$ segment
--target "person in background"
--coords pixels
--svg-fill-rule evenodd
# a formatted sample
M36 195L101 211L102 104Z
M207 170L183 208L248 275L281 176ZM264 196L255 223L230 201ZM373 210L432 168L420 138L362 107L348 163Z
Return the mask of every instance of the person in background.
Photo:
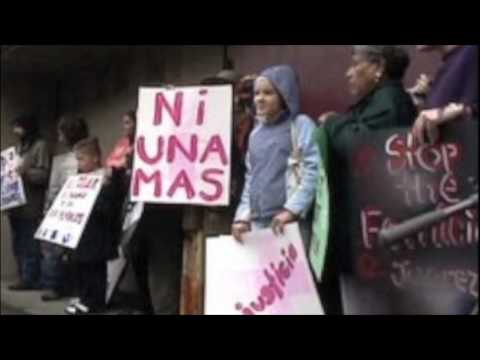
M121 236L121 230L123 226L124 217L130 203L128 195L129 191L133 161L136 125L137 120L135 111L129 110L122 116L123 135L119 140L110 154L105 161L105 165L107 177L107 181L116 181L123 187L118 200L119 207L116 215L117 221L117 232L118 236Z
M129 259L137 285L140 301L133 314L140 314L175 315L179 313L179 309L181 286L183 235L182 225L183 209L179 206L173 206L150 204L145 204L143 212L133 235L128 242L119 245L125 257ZM134 141L136 125L135 112L129 112L124 117L123 121L125 133L133 150L125 152L125 159L120 161L122 166L110 168L109 172L111 179L121 179L122 192L118 195L118 199L123 200L128 193L131 179L132 161L135 149L133 145ZM106 165L113 165L108 161Z
M136 111L130 110L124 114L122 118L123 130L123 137L121 137L110 154L106 160L106 168L125 169L129 168L129 161L132 161L133 148L135 139L136 115Z
M119 314L138 314L151 311L151 307L148 293L145 289L143 281L143 274L136 271L143 266L136 263L138 256L136 252L138 247L131 243L136 233L136 229L125 232L123 226L127 215L133 208L135 204L131 203L128 195L130 185L133 161L135 137L137 119L135 110L129 110L123 114L121 121L123 130L122 137L119 139L114 148L105 161L107 176L108 181L116 181L120 186L121 190L118 194L118 202L119 206L117 210L116 219L115 234L118 238L120 256L128 260L132 266L139 290L140 304L141 311L130 311L131 305L127 299L118 297L117 301L123 308ZM135 251L130 251L132 247Z
M70 315L84 315L104 312L106 307L107 262L118 257L115 233L115 221L114 216L117 204L116 200L118 196L119 186L115 181L105 181L96 201L78 246L72 254L72 262L75 268L75 272L79 299L66 307L65 312ZM97 138L89 138L80 141L75 145L74 150L78 165L78 174L101 175L105 176L105 171L101 166L101 150Z
M69 115L61 117L58 126L58 141L68 149L66 153L55 157L53 161L49 187L47 192L44 210L44 214L47 213L69 177L76 174L78 165L73 148L75 144L89 136L89 130L85 120L81 117ZM43 301L56 301L72 294L72 278L71 269L67 261L68 257L64 248L51 243L42 242L41 246L43 258L42 261L42 287L49 290L41 296Z
M271 227L276 234L282 234L287 224L305 219L314 202L315 186L318 170L322 165L318 150L313 139L315 124L309 117L300 113L300 92L297 74L290 66L282 65L266 69L255 81L254 96L256 119L258 124L250 135L247 158L247 170L243 194L232 227L232 233L236 240L242 242L243 235L249 231ZM304 242L308 252L309 236L305 233Z
M425 108L417 118L412 130L415 141L418 145L435 144L441 140L441 130L444 125L470 119L478 119L478 105L479 101L478 84L478 45L418 45L416 49L420 52L441 54L443 62L436 75L429 91L426 95ZM474 305L475 309L471 314L478 314L478 299Z
M350 250L349 221L350 212L349 183L351 174L349 174L346 161L351 147L355 139L383 129L411 126L417 115L417 110L410 95L405 89L402 82L410 63L408 52L400 46L390 45L355 45L353 49L352 62L346 74L351 94L359 101L345 114L329 112L320 117L321 126L316 130L315 137L326 167L331 200L330 223L331 234L328 241L325 270L320 289L326 312L330 314L342 314L339 282L339 274L353 272ZM314 227L323 228L323 224L315 223Z
M412 132L418 145L433 144L439 141L441 127L445 124L465 118L471 118L478 115L478 104L479 100L478 87L478 45L417 45L418 51L440 53L443 58L443 62L433 81L426 97L424 109L417 118L413 127Z
M40 289L41 267L41 260L40 241L34 239L34 235L40 223L42 217L46 187L47 187L50 167L50 153L46 142L41 138L36 117L29 115L25 115L14 119L12 123L13 132L19 141L16 150L22 160L17 170L23 181L27 204L21 207L12 209L8 213L12 231L13 250L17 264L20 281L9 287L10 290L19 291L36 290Z

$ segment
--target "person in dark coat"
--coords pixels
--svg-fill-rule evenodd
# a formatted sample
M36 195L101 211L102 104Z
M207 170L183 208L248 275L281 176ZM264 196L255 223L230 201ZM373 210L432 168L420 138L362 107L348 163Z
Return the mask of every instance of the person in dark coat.
M8 288L11 290L18 291L38 290L41 286L40 282L41 274L41 257L40 242L33 237L39 225L43 211L43 206L50 170L50 154L47 144L40 136L36 118L31 115L23 115L13 120L12 125L13 132L19 141L16 147L17 154L19 154L21 161L17 170L23 181L27 203L23 206L9 210L8 215L12 231L12 238L14 254L17 263L20 280Z
M317 130L315 135L327 172L328 182L330 186L331 210L330 214L331 228L327 253L325 274L321 286L322 297L325 301L325 308L328 314L342 314L338 280L339 273L352 273L352 261L350 257L349 214L350 193L349 184L351 175L348 171L347 156L355 141L361 137L381 130L398 127L408 127L412 125L417 115L417 110L410 95L405 89L402 82L410 63L410 59L406 50L400 46L388 45L356 45L353 52L352 63L346 74L351 92L359 101L344 114L328 113L319 118L321 125ZM321 224L317 223L313 226L322 228Z
M75 269L79 301L67 306L66 313L73 315L82 315L102 312L106 306L107 268L108 261L116 259L118 255L117 250L116 217L118 205L118 193L119 185L115 182L113 177L104 182L103 186L94 206L78 246L71 256ZM101 167L101 153L97 138L90 138L81 141L75 145L74 149L78 164L79 174L105 175L105 171Z
M138 291L138 308L131 314L164 315L174 315L179 313L181 286L183 240L182 221L183 212L181 206L171 206L151 204L145 204L141 217L132 235L121 240L120 249L128 260L132 268ZM119 166L107 163L110 169L112 181L119 184L121 190L117 196L117 200L123 202L129 191L133 164L136 118L134 110L125 114L123 121L123 126L130 150L123 153ZM126 210L128 208L125 203L122 209Z
M46 196L44 211L45 215L47 213L69 177L77 174L78 166L73 149L74 145L81 140L88 138L89 133L88 126L84 118L70 115L61 116L58 126L58 130L59 142L65 145L68 150L66 153L54 157L53 161L49 187ZM72 270L67 258L65 249L55 244L44 242L41 246L43 258L42 259L42 287L48 290L41 296L43 302L56 301L68 296L72 295L73 288L71 278L73 277Z

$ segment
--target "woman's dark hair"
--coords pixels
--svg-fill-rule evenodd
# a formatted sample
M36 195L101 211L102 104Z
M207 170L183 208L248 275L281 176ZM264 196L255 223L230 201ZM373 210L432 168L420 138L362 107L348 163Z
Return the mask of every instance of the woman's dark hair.
M137 118L136 117L136 111L132 110L130 110L128 111L123 115L128 117L136 123Z
M401 80L403 79L410 64L410 56L407 51L402 46L394 45L356 45L354 48L354 52L364 54L370 62L379 63L383 60L385 63L385 73L387 77L393 80Z
M205 79L200 82L200 85L205 86L227 85L232 85L233 83L233 82L226 79L223 79L214 77L210 77Z
M206 78L205 78L201 81L200 85L204 86L227 85L231 85L235 86L240 79L239 78L237 72L232 69L228 68L228 69L221 70L219 73L213 76Z
M89 131L88 126L84 118L77 116L70 115L66 115L61 118L59 122L58 129L63 133L66 142L68 146L73 147L77 143L82 140L89 137Z
M33 143L36 139L40 137L38 123L36 116L29 114L25 114L17 117L11 122L11 127L20 127L25 131L25 135L23 141L27 143Z

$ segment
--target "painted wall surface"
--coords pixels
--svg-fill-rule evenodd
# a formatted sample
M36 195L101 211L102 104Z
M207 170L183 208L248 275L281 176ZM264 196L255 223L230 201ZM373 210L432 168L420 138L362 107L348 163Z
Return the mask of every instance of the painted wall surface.
M92 135L98 136L105 156L114 146L121 134L121 120L122 114L129 110L136 110L139 86L157 86L161 84L185 85L190 84L198 84L202 78L218 72L222 65L222 51L221 46L170 46L146 47L133 47L121 58L111 58L108 62L83 71L62 79L60 101L61 112L75 112L84 116L89 124Z
M346 110L354 101L348 92L345 75L351 60L352 49L350 45L250 45L248 46L232 46L230 52L236 67L242 73L259 73L268 66L282 64L288 64L294 67L297 71L300 79L302 95L302 111L315 118L327 111L335 111L340 112ZM435 74L438 64L438 57L427 54L416 53L414 45L407 45L412 58L412 62L405 80L406 86L412 86L420 74L424 72L431 76Z

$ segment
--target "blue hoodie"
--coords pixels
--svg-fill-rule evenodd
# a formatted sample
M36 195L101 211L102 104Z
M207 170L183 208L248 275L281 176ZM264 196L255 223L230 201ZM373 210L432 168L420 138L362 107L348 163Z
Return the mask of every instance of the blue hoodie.
M268 79L282 96L288 108L279 118L276 122L268 124L260 122L250 136L250 144L247 156L247 171L242 199L236 214L235 221L252 221L260 223L268 223L276 215L286 209L299 216L304 217L312 205L315 194L317 174L321 163L318 149L314 141L313 134L316 128L314 123L308 116L299 114L300 98L299 84L295 71L289 66L283 65L270 68L264 71L260 76ZM301 183L293 188L289 184L288 178L290 173L289 168L295 165L301 169ZM296 161L292 155L294 143L300 151L301 155L300 161Z

